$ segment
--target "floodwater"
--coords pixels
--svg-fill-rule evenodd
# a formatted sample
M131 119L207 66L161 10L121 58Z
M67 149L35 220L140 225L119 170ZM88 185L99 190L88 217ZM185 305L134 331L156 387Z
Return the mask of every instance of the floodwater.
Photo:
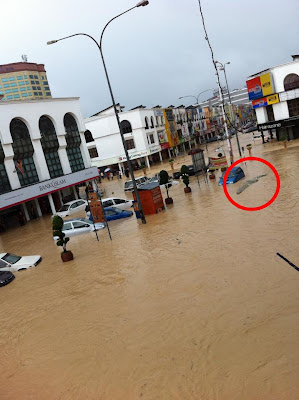
M294 400L299 398L299 353L298 349L299 325L299 273L277 255L277 251L299 267L298 235L299 231L298 205L299 201L299 142L294 140L285 151L281 143L255 144L251 155L264 158L273 164L280 175L281 189L276 201L264 210L253 212L243 211L230 204L215 180L206 184L201 176L199 188L195 177L191 177L192 194L184 194L182 183L169 189L175 203L158 215L147 216L147 225L142 225L133 218L110 222L113 241L109 240L107 229L99 232L99 243L93 233L71 238L68 247L74 254L74 260L64 264L60 259L60 250L51 238L51 222L49 216L0 235L0 251L24 254L42 254L43 260L34 270L15 272L16 278L10 285L0 288L1 313L0 358L0 400L133 400L137 399L158 400ZM244 181L228 186L231 196L242 205L253 207L268 201L275 191L276 179L268 167L256 162L241 164L247 179L262 174L268 174L237 196L236 190ZM122 181L103 182L107 195L124 196ZM176 159L175 168L191 161L189 155ZM216 144L210 144L209 155L214 157ZM152 174L169 165L151 168ZM249 137L242 137L243 146Z

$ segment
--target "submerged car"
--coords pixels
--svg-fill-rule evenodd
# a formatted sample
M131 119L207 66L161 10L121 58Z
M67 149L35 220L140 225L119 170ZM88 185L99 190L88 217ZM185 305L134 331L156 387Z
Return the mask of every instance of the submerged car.
M0 272L0 287L9 284L13 279L14 281L15 277L11 272L7 271L3 272Z
M245 177L244 171L239 167L234 167L230 172L226 181L226 184L230 184L235 183L241 179ZM227 171L224 171L219 181L218 185L223 185L223 179L226 172Z
M82 218L76 218L69 220L65 220L62 228L62 232L68 237L82 234L90 232L97 230L100 230L105 228L105 224L100 222L101 223L97 223L93 224L92 220L90 220ZM53 239L56 240L58 239L58 236L53 236Z
M160 183L159 176L159 174L154 175L152 178L149 179L148 183ZM170 176L169 178L169 182L168 180L167 186L170 187L173 185L177 185L179 182L175 180L173 180ZM162 188L166 186L163 184L158 186L160 186Z
M143 177L135 178L135 180L137 187L143 186L144 184L148 183L149 179L147 176L141 176ZM126 182L125 181L124 190L125 191L133 191L133 182L134 181L130 180Z
M125 218L130 217L133 215L133 211L121 210L114 207L108 207L103 209L104 211L105 217L107 221L110 221ZM92 215L90 215L89 218L90 221L92 221Z
M28 269L37 265L41 262L42 258L40 255L28 256L20 256L10 253L1 253L0 256L0 271L16 271Z
M80 211L84 210L87 204L88 204L87 201L86 201L82 199L77 199L79 200L74 200L69 202L65 204L57 211L56 215L57 215L63 218L64 217L68 216Z
M102 199L102 204L104 208L109 207L113 207L123 210L131 208L133 205L133 200L131 200L120 198L110 197L112 198L106 198Z

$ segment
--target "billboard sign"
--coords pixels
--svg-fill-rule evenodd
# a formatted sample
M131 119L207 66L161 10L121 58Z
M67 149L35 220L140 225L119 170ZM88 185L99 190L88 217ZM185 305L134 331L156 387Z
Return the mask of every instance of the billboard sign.
M278 94L274 94L274 95L269 96L261 98L261 99L256 100L252 102L252 105L254 109L261 107L264 107L270 105L275 104L279 102L279 98Z
M275 95L267 96L267 104L270 105L275 104L279 102L279 95L277 94L273 94Z
M255 100L260 98L264 96L263 95L260 77L256 77L246 82L248 92L249 100Z
M273 94L274 92L274 87L271 74L270 72L260 76L260 78L262 89L263 96L267 96Z

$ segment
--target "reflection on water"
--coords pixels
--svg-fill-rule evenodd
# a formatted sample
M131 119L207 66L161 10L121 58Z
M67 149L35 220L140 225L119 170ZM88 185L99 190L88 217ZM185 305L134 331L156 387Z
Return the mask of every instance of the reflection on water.
M133 218L110 222L112 239L111 243L106 230L99 232L100 242L91 234L72 238L69 245L75 256L73 261L63 264L60 259L60 251L51 238L50 218L41 219L1 235L0 250L24 254L41 254L44 261L34 269L17 273L14 283L0 289L1 312L0 361L1 400L30 399L56 400L90 399L94 400L153 399L253 400L258 399L294 400L298 396L298 273L275 254L279 252L298 266L299 262L298 241L298 200L299 188L298 171L298 141L291 144L286 152L279 143L254 146L252 154L265 158L274 165L281 177L281 190L276 201L267 209L257 212L244 212L230 204L216 181L205 184L201 177L199 188L195 177L191 177L192 194L184 194L182 183L169 189L174 202L165 212L147 217L147 225L143 226ZM241 194L236 196L237 187L242 181L228 187L232 197L246 206L256 206L270 199L275 190L275 177L266 166L252 162L242 166L247 178L266 173L266 177L252 185ZM107 195L124 196L123 181L103 182ZM190 162L190 156L178 159L175 168ZM209 147L210 156L214 156L216 144ZM157 166L150 172L155 173L163 167ZM247 136L241 138L245 147Z

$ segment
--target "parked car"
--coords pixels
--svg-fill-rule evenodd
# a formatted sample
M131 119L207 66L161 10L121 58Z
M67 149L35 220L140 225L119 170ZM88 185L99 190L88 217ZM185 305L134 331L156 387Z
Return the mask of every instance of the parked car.
M257 130L257 126L255 125L251 125L253 126L250 126L246 128L243 130L245 134L246 133L252 132Z
M133 206L133 200L131 200L120 198L110 197L112 198L106 198L102 199L102 204L104 208L109 207L114 207L119 209L122 210L128 209Z
M158 183L160 182L159 178L159 174L154 175L153 177L149 179L148 183L152 183L153 182ZM167 187L171 187L171 185L176 185L180 182L174 180L170 177L167 185L169 186ZM165 187L164 183L163 185L160 185L161 188Z
M234 167L230 172L228 177L226 181L226 184L230 184L235 183L241 179L245 177L244 171L239 167ZM223 185L223 179L226 172L224 171L219 181L218 185Z
M65 204L57 211L56 215L57 215L63 218L64 217L74 214L85 209L85 208L88 203L88 202L82 199L77 199L79 200L74 200L69 202Z
M65 220L63 226L62 231L68 237L82 234L90 232L97 230L100 230L105 228L105 224L103 223L97 223L93 224L92 220L81 218L73 218L75 219ZM56 240L58 239L58 236L53 236L53 239Z
M214 142L218 140L217 136L214 136L206 140L207 143Z
M136 184L137 186L141 186L147 183L149 179L149 178L145 176L141 176L143 177L135 178ZM125 182L124 189L124 191L133 191L133 184L132 180L128 180L130 181Z
M8 271L3 271L5 272L0 272L0 287L8 284L14 280L15 279L15 275Z
M106 207L108 208L104 208L104 213L107 221L110 221L125 218L130 217L134 214L133 213L132 211L122 210L119 209L114 207ZM92 216L90 213L89 220L92 221Z
M10 253L0 253L0 271L16 271L28 269L37 265L41 262L42 258L40 255L28 256L20 256Z
M173 175L173 179L180 179L181 173L180 171L176 171L178 172L174 172Z

